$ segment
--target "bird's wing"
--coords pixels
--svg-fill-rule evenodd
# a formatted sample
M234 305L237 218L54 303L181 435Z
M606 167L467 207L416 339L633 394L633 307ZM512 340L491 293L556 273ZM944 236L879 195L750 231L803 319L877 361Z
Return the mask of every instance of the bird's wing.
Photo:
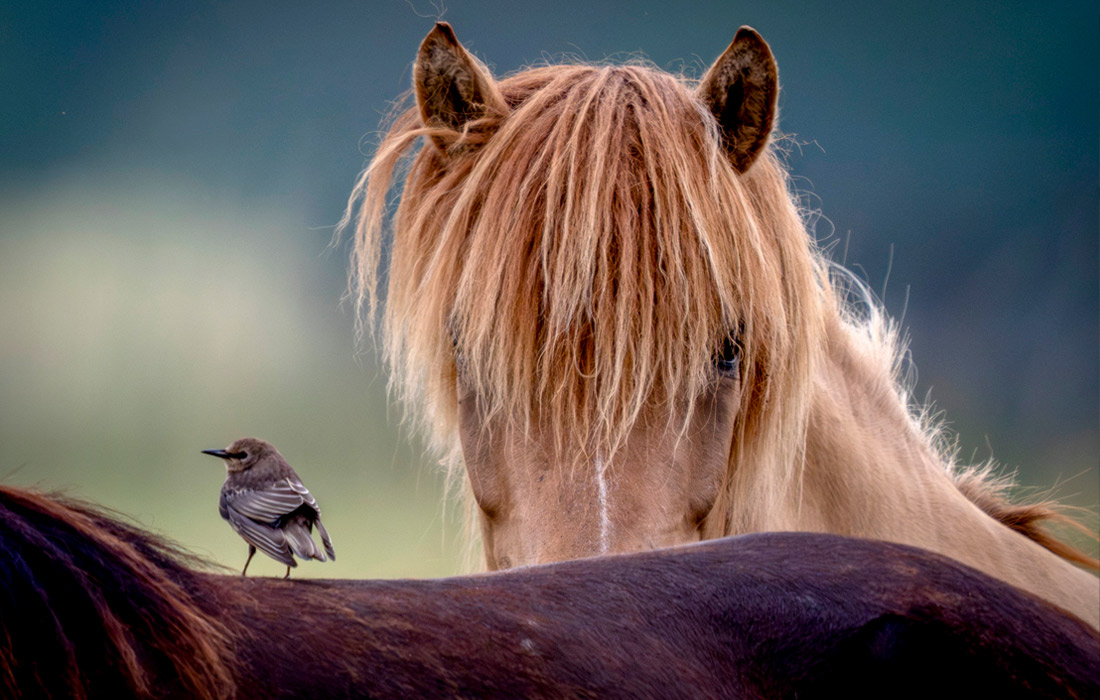
M316 501L309 491L300 480L293 476L287 478L286 482L290 489L301 497L301 502L307 504L316 511L319 516L320 510Z
M252 544L277 560L294 566L292 552L303 558L325 559L310 539L310 526L319 520L320 511L314 498L298 478L291 476L257 489L226 489L223 494L225 510L229 515L228 519L238 533ZM332 556L333 550L331 542L323 528L319 528L322 533L322 540L326 551ZM286 518L297 510L299 514L287 520ZM314 513L299 510L303 505ZM288 532L286 528L292 528L295 532Z
M279 529L264 523L256 521L236 509L235 502L227 500L225 512L228 521L234 530L247 542L274 559L288 566L296 566L296 563L287 544L284 533Z
M300 495L304 504L312 508L315 512L315 517L312 518L312 524L316 525L319 534L320 534L325 551L330 559L335 559L334 548L330 537L320 518L320 510L315 499L309 491L300 480L292 476L287 479L290 488ZM319 558L324 561L324 554Z
M305 495L310 497L306 500L289 479L282 479L259 489L239 489L226 493L227 504L239 513L258 522L271 524L297 509L304 503L316 509L316 504L306 489ZM299 481L298 486L304 490Z

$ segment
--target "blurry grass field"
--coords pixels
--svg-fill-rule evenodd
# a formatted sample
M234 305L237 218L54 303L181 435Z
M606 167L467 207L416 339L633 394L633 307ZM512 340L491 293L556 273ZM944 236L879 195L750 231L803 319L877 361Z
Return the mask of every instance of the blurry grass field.
M400 429L398 414L387 406L385 380L369 347L358 353L350 308L340 304L344 254L325 250L332 232L296 228L288 213L226 210L200 192L138 182L111 184L75 181L61 182L41 195L2 203L7 225L24 235L0 238L0 356L4 357L0 379L0 472L5 482L58 490L114 508L214 561L235 569L243 565L247 547L217 515L217 498L225 467L199 450L224 446L237 436L254 435L273 442L301 474L321 506L339 556L334 564L300 566L294 576L437 576L459 571L458 519L444 524L442 477ZM279 574L280 566L261 557L253 564L255 573Z

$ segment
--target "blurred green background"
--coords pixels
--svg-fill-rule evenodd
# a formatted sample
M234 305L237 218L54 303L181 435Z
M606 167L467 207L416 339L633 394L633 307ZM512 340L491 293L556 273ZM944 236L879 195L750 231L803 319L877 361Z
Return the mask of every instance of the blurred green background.
M408 87L415 49L439 11L427 2L9 2L0 9L0 475L6 483L54 488L111 506L224 565L239 568L247 550L215 511L223 465L199 452L251 434L274 441L318 498L339 553L335 564L301 566L295 576L424 576L454 573L462 568L455 508L443 509L443 481L386 399L386 378L369 348L357 349L345 293L346 249L326 249L389 101ZM816 233L865 278L909 330L920 398L928 394L956 432L965 459L997 458L1029 485L1058 484L1065 500L1090 507L1099 501L1100 407L1098 266L1100 14L1095 3L962 3L609 2L503 3L451 0L444 14L465 44L500 73L569 54L595 60L643 52L660 67L697 75L724 49L739 24L751 24L770 42L782 71L781 128L804 144L789 159L800 189L821 214ZM278 576L281 566L260 556L253 571Z

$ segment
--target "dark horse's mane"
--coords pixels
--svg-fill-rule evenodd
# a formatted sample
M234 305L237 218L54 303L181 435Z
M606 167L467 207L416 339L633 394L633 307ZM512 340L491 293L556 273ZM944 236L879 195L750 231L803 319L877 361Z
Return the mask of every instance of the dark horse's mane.
M234 680L226 662L231 650L229 630L217 621L217 610L201 596L203 575L186 565L195 561L172 544L108 515L84 502L5 488L0 499L0 542L3 559L0 574L0 689L5 697L103 697L157 696L164 692L201 698L229 696Z
M765 533L643 553L567 562L488 575L421 581L287 581L206 573L175 546L84 503L0 486L0 697L265 697L620 697L890 697L963 696L1100 697L1100 638L1095 630L1062 610L948 559L903 545L805 533Z
M189 566L194 560L167 541L123 522L84 502L4 488L0 502L0 596L0 687L5 697L155 697L169 678L176 692L197 698L227 697L234 681L226 662L231 647L229 630L217 621L217 610L199 595L204 576Z

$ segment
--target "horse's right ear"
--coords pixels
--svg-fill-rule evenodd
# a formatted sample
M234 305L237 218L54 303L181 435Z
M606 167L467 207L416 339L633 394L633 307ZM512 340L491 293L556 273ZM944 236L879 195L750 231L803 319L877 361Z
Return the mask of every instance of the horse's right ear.
M778 73L776 63L768 45L756 31L744 25L739 29L730 45L701 79L697 95L716 117L722 137L723 144L735 169L743 173L748 169L763 150L773 126L778 92Z
M425 126L438 127L461 132L467 122L480 118L491 112L507 113L507 105L487 69L460 44L448 22L438 22L421 43L414 70L414 86L421 117ZM436 136L431 140L442 151L447 151L447 139Z

